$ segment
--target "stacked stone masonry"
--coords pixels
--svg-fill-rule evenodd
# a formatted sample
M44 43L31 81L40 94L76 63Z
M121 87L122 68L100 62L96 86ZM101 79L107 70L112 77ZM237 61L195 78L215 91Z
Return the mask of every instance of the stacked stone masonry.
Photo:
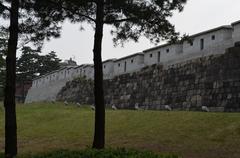
M190 36L191 41L187 40L177 44L166 44L145 50L142 52L137 53L118 59L110 59L103 62L103 75L105 80L112 79L121 75L142 71L144 67L155 65L158 67L163 67L163 69L168 70L169 66L174 65L182 65L183 63L190 62L195 59L212 56L224 54L227 49L234 46L236 42L240 41L240 20L229 25L219 27L209 30ZM57 90L63 87L67 82L79 77L84 77L87 79L94 79L94 70L93 65L88 64L84 64L84 65L68 67L58 70L37 78L33 80L32 88L30 89L25 101L27 103L41 101L46 101L55 100L57 92L51 93L48 91L47 87L52 87ZM39 94L37 93L45 93L43 94ZM42 96L44 97L37 97Z
M171 108L179 110L201 110L201 106L207 106L212 111L240 111L240 47L229 48L227 53L223 55L214 55L200 58L178 64L175 64L165 69L160 65L154 65L143 68L141 71L118 76L111 80L104 80L105 100L106 103L109 107L113 105L119 108L126 108L133 109L137 104L140 108L158 110L164 109L165 105L169 105ZM93 89L93 83L87 84L75 80L68 83L66 87L59 92L57 99L61 101L67 100L73 102L78 102L82 104L94 104Z

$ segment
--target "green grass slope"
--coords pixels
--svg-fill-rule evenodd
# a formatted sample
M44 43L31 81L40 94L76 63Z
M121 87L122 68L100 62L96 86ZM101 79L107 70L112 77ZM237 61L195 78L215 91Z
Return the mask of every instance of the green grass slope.
M96 150L88 148L89 149L81 150L59 150L46 153L31 154L27 154L18 156L18 158L182 158L178 156L171 154L157 154L152 152L146 151L143 152L135 150L130 150L122 148L112 149ZM0 158L3 158L3 155L0 155Z
M148 150L161 153L173 153L188 158L240 158L240 113L212 113L190 112L170 112L152 111L106 110L106 146L113 148L121 147L130 148L141 150ZM79 150L91 145L93 137L94 119L94 112L89 108L79 108L72 106L65 106L61 103L52 104L38 103L39 104L22 105L18 105L17 109L18 131L18 139L19 150L20 154L27 153L49 152L53 150L62 149ZM0 109L0 152L3 152L4 146L4 112Z

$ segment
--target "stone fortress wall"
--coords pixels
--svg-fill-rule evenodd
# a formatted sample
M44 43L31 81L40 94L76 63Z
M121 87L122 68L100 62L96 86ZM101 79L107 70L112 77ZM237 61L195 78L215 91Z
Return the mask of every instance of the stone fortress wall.
M105 102L107 107L115 106L119 109L134 109L137 104L141 109L160 110L166 110L166 106L174 110L183 110L200 111L204 107L212 112L240 112L240 45L236 45L235 47L228 48L225 54L213 55L193 59L189 61L176 64L170 66L166 69L162 65L156 64L145 67L140 71L117 76L110 80L104 80L104 90ZM93 90L94 86L92 80L88 80L81 78L79 78L67 83L57 95L57 100L91 105L94 104L94 97Z
M152 48L139 53L134 54L120 59L110 59L103 62L103 74L105 80L112 79L117 76L121 75L140 71L142 68L156 64L159 65L163 65L164 69L168 69L170 65L175 65L179 63L183 63L187 61L201 57L205 57L211 55L224 54L226 49L234 46L234 42L240 41L240 20L228 26L223 26L206 31L190 36L193 42L185 41L181 44L167 44ZM94 75L94 70L93 65L86 64L75 67L68 67L58 70L37 78L33 80L33 85L29 91L26 99L26 103L38 101L48 101L56 99L56 95L63 86L69 81L75 78L80 76L89 79L93 79ZM47 94L51 91L55 92L50 95ZM45 95L39 95L43 93ZM51 90L47 90L51 88Z

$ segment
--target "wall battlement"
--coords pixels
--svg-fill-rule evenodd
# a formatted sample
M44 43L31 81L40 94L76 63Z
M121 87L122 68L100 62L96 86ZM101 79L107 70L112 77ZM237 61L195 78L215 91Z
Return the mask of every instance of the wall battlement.
M206 106L212 111L229 111L240 112L240 47L234 47L227 50L226 54L216 55L212 55L195 59L182 63L172 65L166 68L157 64L146 67L137 72L125 74L116 77L111 80L104 80L105 102L110 108L113 104L118 108L134 109L137 104L140 108L156 110L164 110L166 105L175 110L201 110L202 106ZM82 104L94 104L93 88L93 84L88 84L75 80L69 83L60 92L57 97L57 100L62 101L66 100L73 102L78 102Z
M236 42L240 40L240 20L228 26L223 26L206 31L190 36L192 42L184 41L180 44L166 44L151 48L142 52L138 53L119 59L110 59L103 62L103 71L104 79L112 79L120 75L141 71L143 67L154 65L163 65L164 69L166 69L172 65L176 65L190 61L199 58L214 55L219 55L224 54L227 48L233 47ZM94 75L94 70L93 65L86 64L78 66L67 67L37 78L33 80L33 84L31 88L27 97L26 102L31 102L36 100L32 99L29 99L29 95L34 91L44 87L51 85L57 84L58 82L65 83L74 79L78 77L85 77L88 79L93 79Z

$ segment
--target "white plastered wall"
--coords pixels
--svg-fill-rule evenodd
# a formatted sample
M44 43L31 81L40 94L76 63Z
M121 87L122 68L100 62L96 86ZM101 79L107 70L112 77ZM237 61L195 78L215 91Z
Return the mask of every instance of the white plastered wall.
M226 49L233 46L232 35L233 30L229 29L220 29L222 30L213 31L213 32L197 36L193 38L193 45L191 45L188 41L184 41L183 44L183 53L179 55L179 57L174 61L169 61L168 64L172 64L189 60L199 57L201 57L211 55L221 54L225 53ZM201 49L201 39L205 40L204 41L204 47L205 48ZM215 38L213 41L213 36L215 36Z
M88 66L83 67L83 74L82 72L83 76L84 76L88 79L93 79L94 77L94 69L92 65L88 65Z
M129 73L140 70L140 69L144 67L144 56L142 55L137 55L135 56L129 57L124 59L115 61L114 64L114 73L115 77L117 75L128 73Z
M111 79L113 77L114 71L114 61L113 60L109 60L111 61L103 62L103 78L106 79Z
M234 44L235 42L239 42L240 40L240 22L238 23L233 25L234 30L233 33L232 37L233 39Z

